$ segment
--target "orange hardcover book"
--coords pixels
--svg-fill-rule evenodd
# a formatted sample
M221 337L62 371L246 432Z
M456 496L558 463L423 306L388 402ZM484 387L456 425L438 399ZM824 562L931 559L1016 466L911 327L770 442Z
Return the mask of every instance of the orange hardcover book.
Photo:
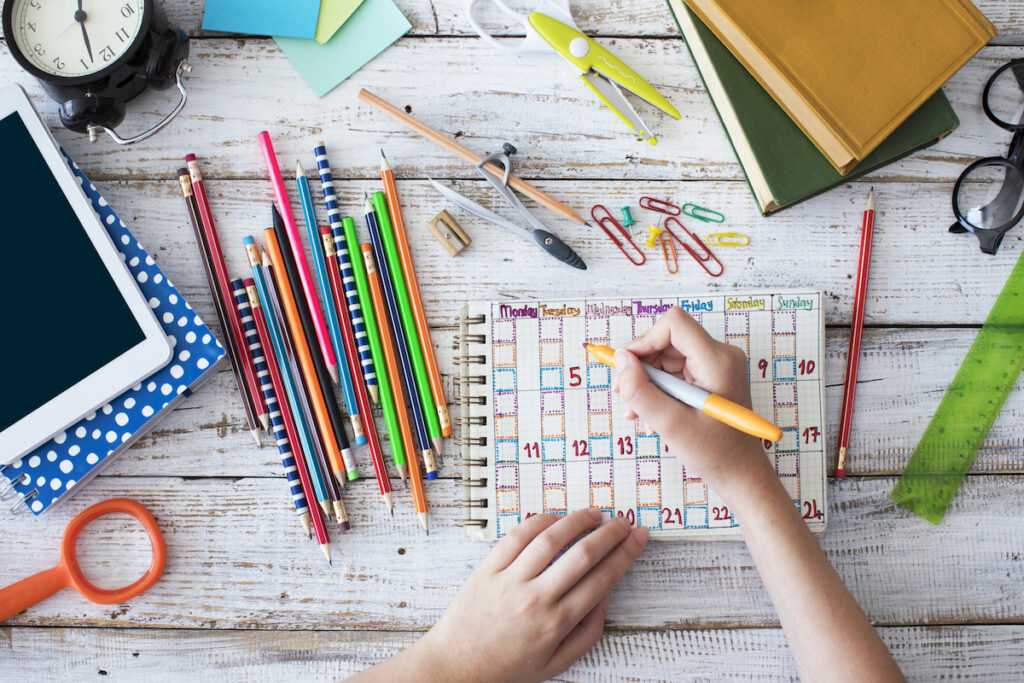
M841 174L846 174L878 146L996 34L996 29L969 0L836 0L825 2L794 0L684 0L808 136Z

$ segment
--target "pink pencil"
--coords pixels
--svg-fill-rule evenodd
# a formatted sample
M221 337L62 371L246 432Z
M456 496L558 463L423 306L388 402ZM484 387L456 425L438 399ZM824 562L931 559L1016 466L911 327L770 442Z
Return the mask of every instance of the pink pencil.
M310 272L302 243L298 231L270 137L267 131L262 131L258 137L275 193L277 206L285 224L288 240L296 261L303 290L313 321L321 352L328 370L334 382L338 384L339 374L335 352L325 322L323 313Z

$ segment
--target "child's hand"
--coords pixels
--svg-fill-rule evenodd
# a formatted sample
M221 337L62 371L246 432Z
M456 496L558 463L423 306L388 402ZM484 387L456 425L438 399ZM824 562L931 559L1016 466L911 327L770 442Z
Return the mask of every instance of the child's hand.
M561 674L602 636L609 594L647 544L647 529L632 529L620 517L601 523L600 511L586 508L562 517L548 514L531 517L518 525L511 533L500 541L472 574L434 628L413 647L422 667L417 677L447 681L539 681ZM566 550L582 533L591 532Z
M638 418L662 437L672 451L689 470L698 475L729 502L734 490L774 478L774 473L758 440L722 423L668 396L650 382L638 360L678 376L699 387L718 394L747 407L751 404L746 358L741 348L715 341L691 316L675 306L664 314L647 333L616 351L615 359L617 374L614 387L625 403L627 419Z

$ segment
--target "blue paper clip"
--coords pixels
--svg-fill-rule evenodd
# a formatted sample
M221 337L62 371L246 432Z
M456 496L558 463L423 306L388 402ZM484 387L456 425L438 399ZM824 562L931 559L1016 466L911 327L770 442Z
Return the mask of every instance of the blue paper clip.
M692 233L682 225L683 224L674 217L668 217L664 223L665 231L683 247L690 255L707 273L713 277L720 277L724 272L724 266L710 250L700 239L697 235ZM701 254L688 244L682 241L679 237L669 226L670 222L676 224L680 230L688 236L700 249ZM717 264L717 273L707 266L710 263Z

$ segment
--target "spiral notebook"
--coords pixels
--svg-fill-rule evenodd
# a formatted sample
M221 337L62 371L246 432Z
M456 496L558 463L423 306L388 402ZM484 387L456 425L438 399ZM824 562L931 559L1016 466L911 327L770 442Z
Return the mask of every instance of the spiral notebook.
M65 153L65 157L92 203L93 207L171 341L175 355L168 365L16 461L0 469L0 496L11 511L17 513L29 511L38 516L69 496L150 430L183 399L213 376L226 352L219 342L80 169Z
M747 353L754 410L781 426L784 435L778 443L762 442L763 449L812 531L823 532L827 523L824 402L824 322L819 291L783 291L625 299L476 302L465 306L460 317L458 375L462 458L463 513L461 522L470 537L482 540L499 539L524 518L540 513L563 513L591 506L650 529L652 539L733 538L740 533L731 509L702 481L685 468L655 434L647 434L642 425L624 418L621 400L611 389L612 371L587 357L584 341L616 347L644 333L671 306L682 306L715 338L742 348Z

